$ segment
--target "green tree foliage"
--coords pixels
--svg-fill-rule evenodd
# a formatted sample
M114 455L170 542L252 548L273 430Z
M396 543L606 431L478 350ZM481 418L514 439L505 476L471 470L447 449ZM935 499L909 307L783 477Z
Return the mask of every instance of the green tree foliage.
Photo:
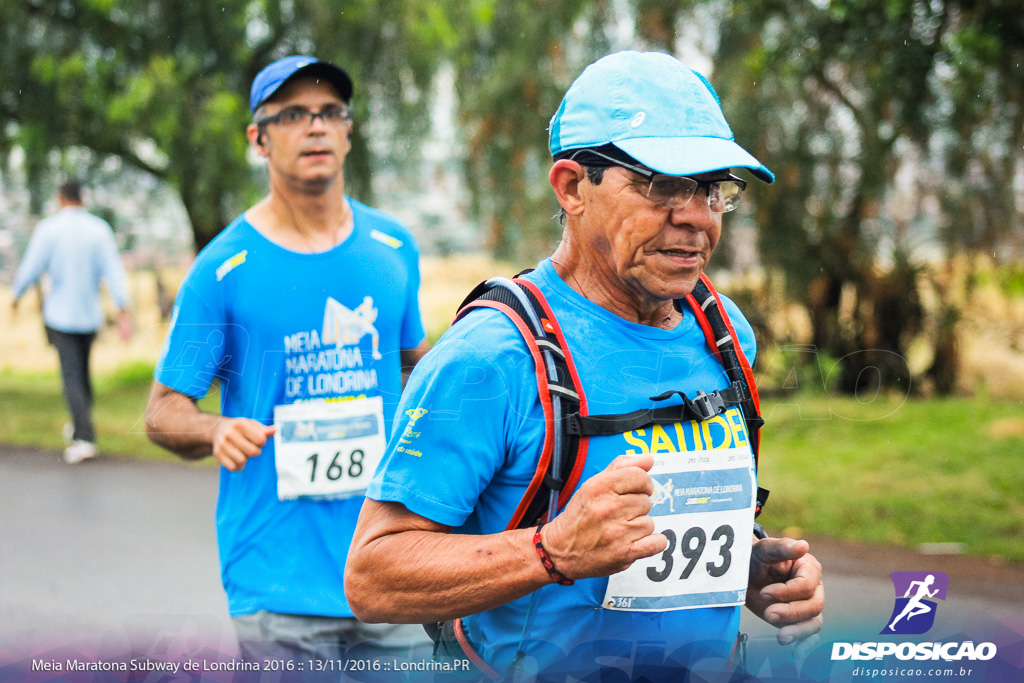
M224 4L94 0L82 2L34 1L5 3L4 28L20 51L17 62L4 61L2 86L5 110L16 125L4 131L25 149L30 186L37 189L50 151L81 145L100 157L113 156L170 184L179 190L198 245L204 245L228 220L233 197L247 189L249 178L244 142L236 133L248 122L240 59L253 59L258 50L241 50L245 45L246 20L240 2Z
M241 209L254 199L259 188L247 159L243 131L249 120L248 89L257 71L272 60L295 52L314 52L348 68L356 81L356 116L370 117L370 101L379 103L399 142L420 132L429 81L440 46L453 35L450 27L431 5L404 0L365 0L337 5L307 0L222 0L216 3L158 0L12 0L1 7L0 113L8 123L0 132L0 155L19 145L25 152L25 167L37 212L41 207L52 151L82 146L101 158L115 157L170 184L179 192L200 249ZM369 199L371 154L364 135L357 132L348 172L354 194Z
M722 24L715 71L738 137L753 144L759 157L770 162L779 177L775 189L761 194L756 217L762 261L784 273L792 295L808 304L815 346L845 360L841 387L852 391L876 379L875 367L889 384L907 383L906 348L921 326L923 311L916 294L918 267L912 264L906 221L893 206L897 175L908 158L925 177L916 178L914 197L943 197L950 242L964 243L951 225L970 215L991 240L1020 225L1020 210L1006 190L1020 160L1021 29L1020 11L1012 18L1008 3L979 4L938 0L833 0L829 2L766 0L756 3L732 2ZM979 186L1000 197L987 201L963 189ZM988 143L1004 139L1015 122L1018 130L1008 145ZM879 254L879 244L886 239L893 243L891 254ZM892 268L880 269L878 256L890 256ZM986 165L1006 174L1000 182Z
M549 156L546 123L557 108L565 90L585 64L603 53L606 42L602 42L604 2L505 2L501 0L478 0L450 5L454 22L463 28L453 59L458 100L458 119L466 140L465 176L473 199L472 212L482 218L488 230L489 244L499 258L528 258L546 250L561 232L551 218L557 209L546 180ZM584 37L576 37L575 25L582 21Z
M1009 257L1024 258L1024 205L1021 201L1021 164L1024 159L1024 11L1019 3L963 1L951 4L952 26L936 67L934 83L946 96L943 107L930 120L933 143L942 173L937 190L943 209L940 228L950 256L962 249L1003 257L1001 246L1011 245Z
M12 0L0 4L0 169L14 147L21 147L36 212L49 187L54 151L86 147L102 160L113 156L170 184L179 192L201 247L261 191L241 133L248 121L248 85L261 67L286 53L314 53L343 65L354 77L356 126L345 178L351 194L371 202L375 168L404 169L416 180L419 145L430 131L435 75L450 68L455 86L459 150L474 213L496 255L525 262L550 250L560 233L549 189L546 124L565 90L585 64L623 46L676 52L692 42L713 55L713 76L738 139L779 174L776 187L751 192L761 262L785 280L790 295L808 306L816 347L844 361L843 389L855 389L871 378L863 370L878 366L892 383L906 382L905 349L925 322L916 294L922 269L913 256L924 223L931 224L951 255L962 249L994 251L1009 243L1024 252L1021 191L1024 132L1024 13L1012 0L630 0L426 0L218 0ZM942 348L954 348L956 311L941 311ZM907 195L918 204L909 210L896 205ZM950 387L951 368L938 368Z
M374 170L382 163L413 175L418 170L419 146L430 129L433 78L459 40L449 14L441 2L413 0L358 0L342 2L325 2L321 0L294 0L291 10L284 19L289 31L285 49L278 48L274 58L292 53L311 53L340 65L350 74L355 84L353 149L346 163L346 189L354 196L372 202Z
M547 181L549 159L547 123L556 110L567 88L586 65L616 48L611 37L626 30L636 35L634 48L672 51L677 39L676 26L689 3L678 0L639 0L626 6L607 0L581 0L577 2L476 0L451 3L452 23L462 28L454 54L459 120L466 137L465 177L473 202L472 211L485 223L489 244L497 257L527 262L552 251L561 234L561 227L550 218L559 210Z

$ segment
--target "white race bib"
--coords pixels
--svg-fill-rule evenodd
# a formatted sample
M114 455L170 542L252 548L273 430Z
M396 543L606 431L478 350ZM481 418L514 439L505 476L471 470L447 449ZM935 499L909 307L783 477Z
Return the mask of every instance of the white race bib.
M382 397L373 397L339 401L321 400L274 406L276 468L278 477L278 498L284 500L306 497L329 499L344 498L363 494L383 456L385 445Z
M650 515L655 519L655 531L666 535L670 543L664 553L635 561L627 570L610 576L602 606L607 609L634 611L663 611L701 607L733 606L744 604L749 573L756 489L751 451L748 447L654 454L655 464L650 472L655 485Z

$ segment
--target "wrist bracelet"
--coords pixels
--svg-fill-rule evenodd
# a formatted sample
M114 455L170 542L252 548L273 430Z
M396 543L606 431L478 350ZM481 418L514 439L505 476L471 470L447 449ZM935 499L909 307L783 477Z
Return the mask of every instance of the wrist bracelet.
M763 539L767 538L767 534L760 523L754 522L753 527L753 533L755 537L759 539Z
M540 522L538 525L534 535L534 544L541 562L547 572L556 583L565 586L569 586L574 584L574 580L569 579L559 572L556 568L553 561L543 546L541 539L541 532L544 522Z

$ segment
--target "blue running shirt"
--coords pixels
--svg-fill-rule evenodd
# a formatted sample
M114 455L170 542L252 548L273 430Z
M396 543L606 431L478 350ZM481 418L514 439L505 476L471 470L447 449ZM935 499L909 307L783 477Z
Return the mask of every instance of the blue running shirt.
M168 338L155 372L156 381L190 397L203 398L215 378L220 380L222 414L273 423L274 406L341 397L382 396L385 430L388 434L401 390L401 349L416 348L425 336L418 308L418 247L408 230L388 215L348 199L354 218L353 232L343 243L324 253L296 253L269 241L240 215L198 255L178 293ZM250 459L241 473L222 468L216 518L222 575L232 616L264 610L280 613L351 617L343 590L343 571L362 496L329 501L306 498L278 500L273 438L258 457Z
M544 420L539 401L533 360L519 333L506 316L492 309L475 310L450 329L415 369L406 388L385 457L366 494L371 499L403 503L412 512L455 529L455 533L490 534L504 530L536 470L544 437ZM571 588L553 584L539 589L525 633L526 667L579 673L606 666L622 668L631 677L689 667L705 657L728 657L738 632L739 607L690 608L671 611L620 611L602 608L608 578L580 579ZM710 351L695 317L685 305L683 321L671 331L628 322L584 298L563 282L547 259L525 278L537 284L546 296L565 335L588 399L591 414L618 414L656 406L649 398L670 390L680 390L691 396L729 386L724 369ZM665 425L608 437L592 438L581 482L603 470L621 454L682 452L695 450L693 434L700 432L705 448L746 445L746 431L737 405L724 416L732 423ZM485 662L504 674L518 648L530 610L531 595L463 620L469 638ZM755 345L753 331L733 302L722 297L746 355L753 360ZM750 543L751 533L737 531L736 543Z

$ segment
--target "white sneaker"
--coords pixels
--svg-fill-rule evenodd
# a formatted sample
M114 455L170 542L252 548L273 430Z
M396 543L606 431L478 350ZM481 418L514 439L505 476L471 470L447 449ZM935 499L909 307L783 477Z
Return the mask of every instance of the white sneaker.
M74 425L72 422L68 422L63 425L62 433L63 439L66 446L70 446L74 441L73 437L74 433Z
M81 440L76 440L64 450L63 460L68 464L77 464L84 460L95 457L98 453L98 448L94 443Z

